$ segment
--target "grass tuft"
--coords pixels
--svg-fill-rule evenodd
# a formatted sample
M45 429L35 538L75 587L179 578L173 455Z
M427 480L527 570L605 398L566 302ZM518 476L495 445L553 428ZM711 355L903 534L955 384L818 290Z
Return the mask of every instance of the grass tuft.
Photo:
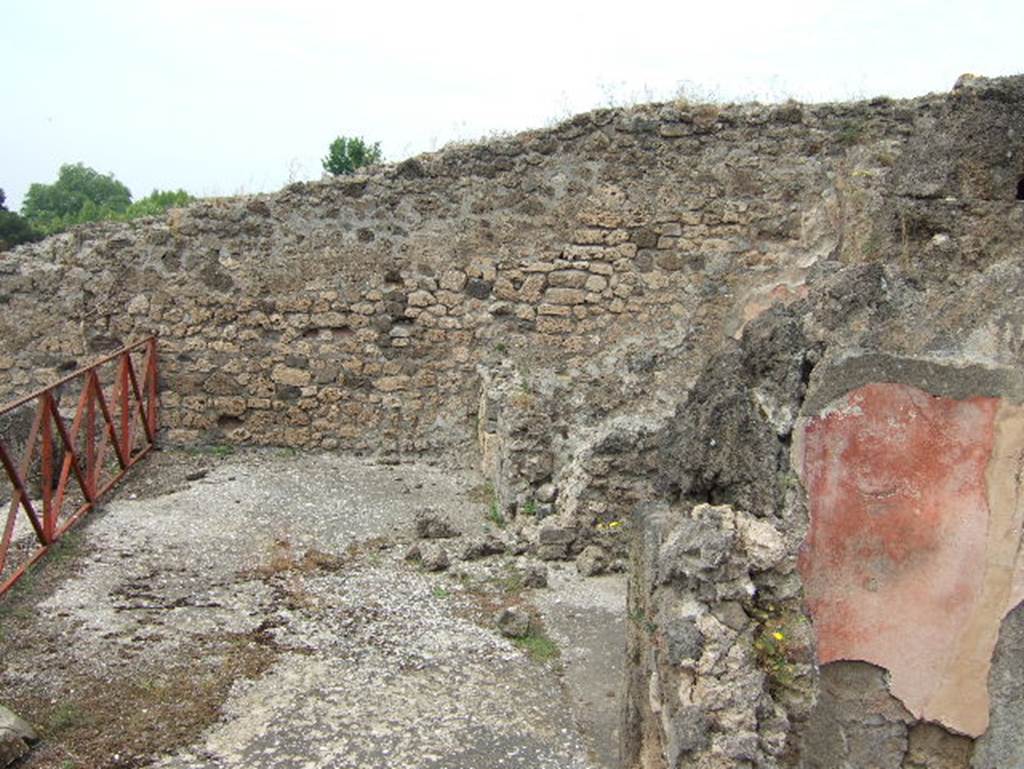
M560 651L556 643L541 632L532 631L529 635L512 640L515 645L527 653L534 662L543 663L554 659L560 656Z

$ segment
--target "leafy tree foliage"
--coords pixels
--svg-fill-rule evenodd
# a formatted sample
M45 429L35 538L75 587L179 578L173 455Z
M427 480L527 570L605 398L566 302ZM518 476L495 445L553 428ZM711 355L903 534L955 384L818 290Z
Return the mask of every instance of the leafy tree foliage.
M168 209L174 207L181 207L193 202L194 198L183 190L179 189L175 191L167 190L155 190L147 197L131 203L126 212L126 218L132 219L144 216L157 216L162 214Z
M131 202L131 194L128 188L111 175L104 175L80 163L64 165L60 168L57 181L52 184L35 183L30 186L22 207L22 214L33 226L45 234L57 232L76 224L110 218L125 214Z
M0 188L0 251L5 251L21 243L37 240L41 237L22 216L15 212L8 211L5 204L6 199L4 191Z
M194 200L185 190L155 190L146 198L133 202L130 190L111 175L104 175L80 163L61 166L57 181L52 184L31 184L22 207L23 217L39 232L47 235L66 230L73 225L102 220L127 220L145 216L159 216L171 207L186 205Z
M328 172L336 176L354 173L357 168L379 162L382 157L379 142L368 144L360 137L350 137L338 136L329 146L329 152L322 160L323 168Z

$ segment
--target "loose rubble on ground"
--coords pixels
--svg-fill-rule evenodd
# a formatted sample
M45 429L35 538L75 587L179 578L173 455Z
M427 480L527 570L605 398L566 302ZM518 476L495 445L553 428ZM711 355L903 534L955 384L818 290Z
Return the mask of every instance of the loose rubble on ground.
M619 650L602 675L603 722L617 723L618 702L604 693L619 690L624 644L624 584L618 575L596 579L613 600L595 604L572 563L539 561L512 528L489 523L475 476L422 466L383 465L336 456L255 450L225 457L163 451L71 540L74 551L56 557L5 604L1 689L6 703L35 725L39 740L24 721L2 729L4 758L22 757L18 768L151 767L158 769L289 767L613 767L616 732L596 732L573 677L601 645ZM593 625L595 635L578 644L570 623Z

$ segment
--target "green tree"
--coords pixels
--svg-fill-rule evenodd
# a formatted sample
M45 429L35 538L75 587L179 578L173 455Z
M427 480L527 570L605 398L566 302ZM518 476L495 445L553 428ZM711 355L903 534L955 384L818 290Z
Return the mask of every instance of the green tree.
M194 198L183 190L179 189L175 191L167 190L155 190L147 197L131 203L126 212L126 218L132 219L144 216L157 216L162 214L168 209L174 207L181 207L193 202Z
M41 237L24 218L17 213L7 210L5 203L6 199L4 191L0 188L0 251L5 251L21 243L35 241Z
M82 163L61 165L57 181L52 184L35 183L30 186L22 207L22 214L32 226L45 234L51 234L81 223L119 217L125 214L131 202L131 191L111 174L103 175Z
M336 176L354 173L357 168L379 162L382 157L379 143L367 144L362 138L338 136L329 146L329 153L322 159L323 168L328 172Z

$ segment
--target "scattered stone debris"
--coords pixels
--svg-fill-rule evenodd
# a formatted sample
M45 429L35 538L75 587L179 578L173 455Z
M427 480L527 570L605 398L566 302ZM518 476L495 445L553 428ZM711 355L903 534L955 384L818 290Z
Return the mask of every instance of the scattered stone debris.
M517 572L520 577L523 588L543 588L548 586L548 570L546 565L540 562L529 560L524 562L517 567Z
M429 542L419 544L419 549L420 563L425 570L434 572L446 570L449 565L449 560L448 555L444 547L437 543Z
M448 518L431 508L425 508L417 512L415 519L415 526L416 536L420 539L447 539L457 537L461 535Z
M588 545L577 558L576 565L578 572L583 576L595 576L606 573L609 570L610 562L608 555L604 549L597 545Z
M504 541L499 537L493 534L487 534L482 537L471 538L466 541L462 549L460 556L462 560L471 561L494 555L499 555L505 553L508 547Z
M42 742L14 765L26 769L145 767L156 769L247 769L299 765L317 769L363 769L497 766L513 769L609 769L615 764L595 761L593 742L615 750L612 732L585 731L581 707L568 698L560 671L537 660L554 649L576 654L570 640L549 641L538 625L513 643L495 628L495 612L514 604L528 621L537 609L527 588L548 581L547 565L506 553L456 564L467 576L428 571L432 560L451 557L463 540L417 540L409 550L424 562L413 566L402 560L415 515L427 500L403 494L393 472L361 458L243 450L211 467L208 477L179 489L193 454L166 450L159 465L146 465L82 531L87 538L71 557L49 562L5 618L0 685L6 703L37 725ZM464 496L478 481L477 475L406 464L404 486L420 486L454 528L488 540L481 510ZM590 594L570 564L558 565L576 589L545 590L540 595L579 616L578 603ZM161 496L132 497L156 469L174 481ZM621 628L610 637L620 659L623 646ZM601 698L609 717L618 712L615 701ZM619 675L610 671L600 686L614 687ZM316 740L309 740L309 723L321 721ZM556 618L543 626L546 634L562 627ZM51 581L61 564L72 571ZM584 615L604 629L613 623ZM46 614L29 610L42 601Z
M542 527L538 534L538 545L537 550L539 557L543 560L560 560L567 559L570 555L570 548L577 536L577 532L574 528L555 526Z
M6 767L29 752L30 746L36 742L38 738L35 732L29 724L3 705L0 705L0 767Z
M495 615L495 624L498 630L505 636L509 638L522 638L530 634L532 620L530 614L522 608L511 606L502 609Z

